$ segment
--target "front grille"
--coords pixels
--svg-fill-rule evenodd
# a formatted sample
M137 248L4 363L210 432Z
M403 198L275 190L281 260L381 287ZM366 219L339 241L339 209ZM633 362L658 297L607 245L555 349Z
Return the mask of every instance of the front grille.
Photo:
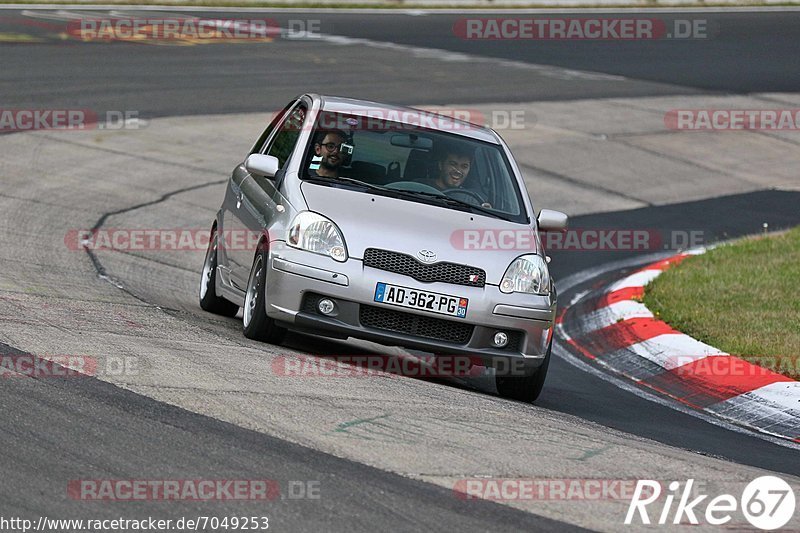
M446 262L441 262L430 264L424 264L418 261L412 256L396 252L371 248L367 248L365 252L363 261L365 266L409 276L420 282L439 282L476 287L484 287L486 279L486 272L479 268Z
M363 326L378 329L385 330L457 344L466 344L471 337L474 327L473 325L397 311L371 306L361 305L359 312L360 321Z

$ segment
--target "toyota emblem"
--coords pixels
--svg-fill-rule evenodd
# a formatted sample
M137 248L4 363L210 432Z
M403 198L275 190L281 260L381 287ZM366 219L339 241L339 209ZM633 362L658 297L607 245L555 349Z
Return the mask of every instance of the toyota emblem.
M434 251L423 249L418 252L417 255L420 260L425 263L432 263L437 259L437 255Z

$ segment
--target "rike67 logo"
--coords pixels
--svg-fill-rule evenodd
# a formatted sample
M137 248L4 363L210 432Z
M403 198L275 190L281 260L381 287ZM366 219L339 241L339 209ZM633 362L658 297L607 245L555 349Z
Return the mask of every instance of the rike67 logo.
M694 525L700 525L703 518L705 523L716 526L728 524L739 511L751 525L761 530L774 530L782 527L790 521L794 514L796 502L793 488L784 480L775 476L762 476L752 481L747 485L738 499L730 494L722 494L707 500L710 495L693 493L694 479L688 479L682 487L680 481L673 481L669 483L667 492L660 510L647 507L657 502L662 497L662 485L656 480L638 480L624 523L628 525L638 522L647 525L652 524L649 512L654 512L652 520L659 525L688 523ZM677 498L677 504L673 506Z

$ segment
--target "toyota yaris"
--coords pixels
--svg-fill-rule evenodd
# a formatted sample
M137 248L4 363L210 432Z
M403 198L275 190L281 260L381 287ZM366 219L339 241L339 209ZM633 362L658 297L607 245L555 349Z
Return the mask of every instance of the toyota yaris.
M242 163L234 169L212 228L200 284L200 306L207 311L233 317L243 307L243 332L249 338L278 344L288 329L341 338L353 337L440 354L460 354L495 370L497 389L502 396L533 402L541 392L549 364L557 297L538 232L566 228L566 214L542 209L537 218L518 167L503 140L490 129L424 111L336 97L302 95L286 106L263 131Z

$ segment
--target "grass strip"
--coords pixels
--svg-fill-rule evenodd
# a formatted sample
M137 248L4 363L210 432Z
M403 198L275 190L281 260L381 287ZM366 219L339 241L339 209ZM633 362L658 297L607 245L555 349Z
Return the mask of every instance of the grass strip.
M715 248L702 255L688 258L680 264L666 271L646 287L644 302L653 313L676 329L712 346L795 379L800 379L800 226L789 231L769 237L748 238Z

